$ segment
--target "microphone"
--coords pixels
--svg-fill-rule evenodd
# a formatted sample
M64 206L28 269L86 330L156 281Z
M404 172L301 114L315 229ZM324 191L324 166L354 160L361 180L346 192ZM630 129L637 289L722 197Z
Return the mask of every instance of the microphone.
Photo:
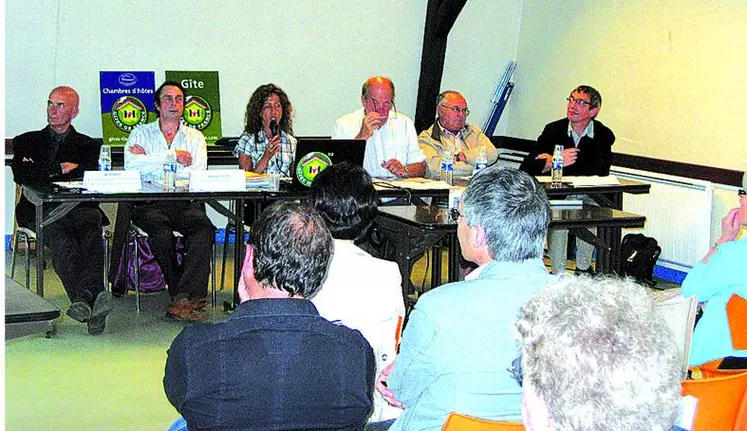
M271 138L275 136L279 133L279 125L276 119L272 118L270 122L269 126L271 133Z

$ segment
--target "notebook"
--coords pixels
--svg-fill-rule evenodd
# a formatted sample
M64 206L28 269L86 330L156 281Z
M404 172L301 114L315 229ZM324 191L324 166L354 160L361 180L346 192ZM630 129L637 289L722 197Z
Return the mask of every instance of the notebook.
M292 179L291 190L303 190L309 188L315 176L321 171L334 164L346 161L357 166L362 166L365 154L366 140L348 139L306 138L299 138L297 144L294 164L291 174Z

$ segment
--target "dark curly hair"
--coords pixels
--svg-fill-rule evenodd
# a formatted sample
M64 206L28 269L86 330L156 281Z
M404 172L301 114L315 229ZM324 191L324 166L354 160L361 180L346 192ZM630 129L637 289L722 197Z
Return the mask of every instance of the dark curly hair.
M252 94L247 104L245 114L245 127L244 129L247 134L254 134L256 138L262 129L262 124L261 113L265 102L273 93L279 97L283 112L282 118L280 120L279 125L280 129L287 134L293 135L293 107L287 95L282 89L271 83L258 87Z

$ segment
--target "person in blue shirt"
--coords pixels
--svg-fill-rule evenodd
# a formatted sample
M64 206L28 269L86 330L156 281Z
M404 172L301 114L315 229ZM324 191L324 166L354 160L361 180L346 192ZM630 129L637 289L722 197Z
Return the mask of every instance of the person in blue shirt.
M728 302L734 294L747 299L747 276L744 271L743 266L747 260L747 239L737 240L741 227L747 225L747 173L744 173L742 188L738 190L739 206L730 210L722 220L721 225L722 229L721 236L716 240L713 248L696 264L682 283L681 289L684 296L697 296L699 302L705 303L704 312L693 333L689 359L690 365L699 365L712 360L728 357L747 357L747 350L738 350L733 347L726 308Z

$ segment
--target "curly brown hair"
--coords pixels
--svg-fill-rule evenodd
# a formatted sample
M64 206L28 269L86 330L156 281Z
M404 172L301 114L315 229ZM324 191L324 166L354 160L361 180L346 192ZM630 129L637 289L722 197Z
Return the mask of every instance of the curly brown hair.
M248 134L254 134L258 139L258 135L262 128L262 124L261 113L265 102L273 93L279 97L282 108L283 114L279 124L280 129L287 134L293 135L293 108L286 93L281 88L271 83L265 85L259 86L252 94L247 104L245 114L245 132Z

